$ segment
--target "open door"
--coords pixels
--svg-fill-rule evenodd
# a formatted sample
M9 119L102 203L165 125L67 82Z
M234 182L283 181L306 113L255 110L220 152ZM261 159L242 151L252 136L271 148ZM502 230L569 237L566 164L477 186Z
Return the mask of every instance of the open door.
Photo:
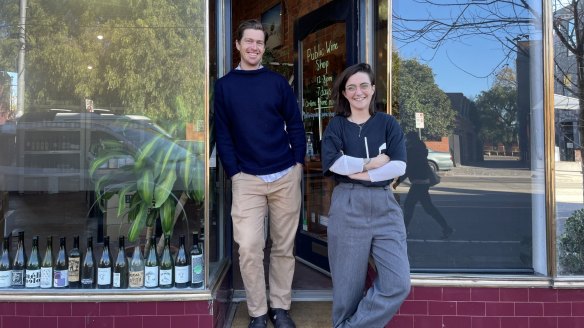
M334 182L329 178L324 178L320 158L320 144L324 130L334 114L330 98L333 82L337 75L348 66L356 63L359 51L358 38L358 2L354 0L338 0L329 3L296 20L294 25L295 67L295 90L302 109L304 125L307 135L307 150L303 189L303 206L296 241L296 255L298 260L322 272L329 273L327 242L328 211Z

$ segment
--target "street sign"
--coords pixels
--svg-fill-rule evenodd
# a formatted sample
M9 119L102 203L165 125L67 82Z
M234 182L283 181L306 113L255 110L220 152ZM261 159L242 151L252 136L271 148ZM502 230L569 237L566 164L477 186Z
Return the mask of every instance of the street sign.
M424 113L420 113L416 112L415 115L415 128L419 129L423 129L424 127Z

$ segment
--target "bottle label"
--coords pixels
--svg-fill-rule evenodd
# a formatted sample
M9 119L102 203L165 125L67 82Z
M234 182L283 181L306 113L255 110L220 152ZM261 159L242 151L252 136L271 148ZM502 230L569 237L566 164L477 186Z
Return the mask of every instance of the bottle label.
M42 267L40 271L41 276L40 279L40 287L43 288L52 288L53 271L52 267Z
M112 277L111 272L111 268L98 268L98 273L97 284L100 285L110 285L111 283Z
M36 269L38 270L26 270L26 278L25 287L28 288L33 288L40 287L40 278L41 274L40 269Z
M160 278L159 284L162 286L171 285L172 283L172 269L161 269L160 272Z
M145 267L145 287L157 287L158 285L158 281L159 275L157 266L153 267Z
M12 278L11 285L14 286L24 286L24 270L12 270Z
M10 287L12 282L12 273L9 269L8 271L0 271L0 288L3 288Z
M192 272L192 283L200 283L204 281L204 266L202 253L198 255L195 255L191 256Z
M121 275L120 273L114 272L113 275L113 287L116 288L120 288L121 284L121 278L120 280Z
M60 288L67 287L68 285L68 270L55 270L54 273L54 287L56 288Z
M176 266L175 269L175 283L186 283L188 282L189 274L189 267L187 266Z
M144 286L144 271L130 271L129 274L129 287L132 288L140 288Z
M88 287L92 286L94 282L93 278L85 278L81 279L81 282L82 286Z
M80 276L80 258L69 258L69 270L68 268L69 273L68 278L69 282L79 282Z

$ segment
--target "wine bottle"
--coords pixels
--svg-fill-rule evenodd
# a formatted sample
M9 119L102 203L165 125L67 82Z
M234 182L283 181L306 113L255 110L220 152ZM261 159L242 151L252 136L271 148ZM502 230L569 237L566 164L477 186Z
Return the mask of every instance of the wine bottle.
M69 254L68 263L68 280L70 288L80 288L80 273L81 257L81 253L79 247L79 236L74 236L74 244Z
M11 284L12 288L24 288L25 284L25 273L26 257L26 253L24 245L24 231L20 231L18 237L18 244L16 253L15 257L13 261L12 270L12 280Z
M68 262L66 248L66 237L61 237L60 242L59 251L56 258L53 276L54 277L53 282L53 286L56 288L63 288L68 287Z
M97 282L97 288L102 289L107 289L111 288L112 284L112 264L113 260L109 248L109 236L104 236L104 244L101 257L98 263Z
M202 288L204 285L204 262L202 249L199 246L199 241L198 234L195 232L193 236L192 246L190 251L191 263L191 288Z
M165 235L165 243L163 251L160 262L160 266L159 285L160 288L171 288L173 285L173 261L172 257L170 253L170 237Z
M93 246L92 237L87 237L87 246L81 269L81 288L86 289L91 289L95 287L95 260L93 250Z
M158 287L159 271L159 263L157 254L156 249L156 237L152 235L149 245L149 247L145 263L145 271L144 275L145 281L144 283L146 288L153 288Z
M118 245L118 252L116 260L113 271L113 288L119 288L124 289L128 288L128 262L125 253L125 246L124 237L120 235Z
M34 236L32 242L32 247L30 256L28 260L26 268L26 272L25 287L28 288L40 288L40 267L41 263L40 254L38 248L38 236Z
M6 236L3 241L3 246L2 255L0 259L0 288L10 288L12 281L12 270L10 254L9 250L10 238L9 236Z
M179 248L175 260L175 273L174 277L175 283L175 287L180 288L184 288L188 287L189 283L189 266L185 248L185 236L181 235L179 239Z
M43 258L40 271L41 273L40 288L53 288L53 266L52 243L52 236L47 237L45 254Z
M140 247L141 246L136 245L134 249L132 257L130 264L129 273L129 288L140 288L144 287L144 261Z

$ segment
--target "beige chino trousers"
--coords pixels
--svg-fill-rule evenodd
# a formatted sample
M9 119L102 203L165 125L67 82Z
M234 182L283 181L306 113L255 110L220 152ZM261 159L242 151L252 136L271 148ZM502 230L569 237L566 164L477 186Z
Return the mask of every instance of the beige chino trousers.
M293 252L295 237L299 220L301 201L301 190L302 164L297 164L285 176L273 182L267 183L255 176L240 172L232 177L232 214L234 240L239 246L239 265L246 292L248 311L250 316L256 317L267 313L267 301L263 259L265 246L264 235L264 219L267 205L269 218L269 231L272 242L269 269L269 298L271 307L289 310L291 303L291 288L295 265L295 260Z

